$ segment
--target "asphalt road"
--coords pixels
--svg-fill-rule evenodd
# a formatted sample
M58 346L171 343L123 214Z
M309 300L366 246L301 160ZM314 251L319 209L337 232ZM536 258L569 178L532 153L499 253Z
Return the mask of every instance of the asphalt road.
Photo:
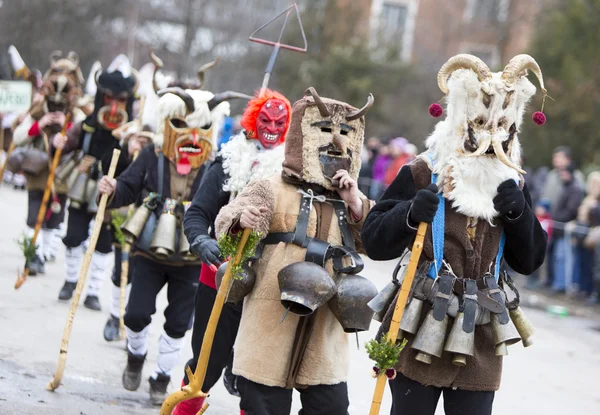
M57 296L63 282L63 255L53 264L48 265L46 275L29 279L18 292L13 289L17 267L22 266L21 254L16 241L24 229L26 210L26 193L3 185L0 191L0 313L0 415L33 415L158 414L159 410L149 405L147 381L135 392L128 392L121 387L121 375L126 359L124 342L106 343L101 335L108 313L110 286L108 269L102 295L103 312L94 312L82 307L78 309L69 346L68 359L62 386L55 393L44 390L56 367L60 343L69 305L58 301ZM535 343L529 350L517 345L510 348L510 354L505 360L502 386L496 397L494 414L529 415L600 414L600 319L575 317L557 318L542 311L527 309L528 315L537 328ZM355 340L351 338L350 415L367 415L375 383L370 376L371 364L362 346L378 328L374 322L371 333L360 334L361 349L357 350ZM220 382L211 393L209 415L237 414L238 399L229 396ZM146 379L154 369L159 335L164 319L160 311L155 317L150 334L151 343L144 374ZM367 262L364 273L381 288L389 277L393 264ZM184 353L170 388L176 391L183 373L183 364L191 354L188 332ZM164 289L157 302L157 310L162 311L166 303ZM389 413L390 399L387 390L381 414ZM298 410L298 398L293 409Z

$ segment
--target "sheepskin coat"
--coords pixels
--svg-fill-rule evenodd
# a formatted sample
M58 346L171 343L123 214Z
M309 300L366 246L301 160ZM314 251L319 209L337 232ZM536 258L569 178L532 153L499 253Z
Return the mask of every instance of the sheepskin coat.
M276 245L266 245L260 258L252 264L258 278L252 292L245 298L243 312L236 342L233 372L254 382L273 387L285 387L299 318L291 312L281 324L280 321L285 311L280 301L280 292L278 284L278 272L287 265L304 260L306 249L293 244L280 243ZM271 232L294 232L302 199L296 186L286 183L279 174L269 178L250 183L234 201L223 208L216 220L217 236L230 232L238 222L242 211L247 205L265 207L269 210L262 218L258 231L265 235ZM296 386L345 383L348 375L348 343L347 336L328 306L324 305L316 311L314 327L296 378ZM363 217L357 223L349 213L348 218L358 252L362 250L360 235L363 221L371 207L371 202L363 198ZM341 233L337 220L331 220L327 242L336 245L342 245ZM317 230L317 211L313 205L310 215L307 236L315 237ZM333 275L332 263L328 261L325 268Z

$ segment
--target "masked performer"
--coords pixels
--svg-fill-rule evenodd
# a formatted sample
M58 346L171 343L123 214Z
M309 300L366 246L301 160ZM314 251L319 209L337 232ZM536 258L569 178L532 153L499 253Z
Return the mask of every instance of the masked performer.
M402 334L409 340L397 363L398 376L390 382L393 399L392 415L433 415L442 392L446 414L477 415L491 414L494 395L500 384L503 355L507 354L506 346L521 339L510 318L522 316L520 310L511 308L509 317L504 290L510 282L506 275L500 277L500 264L503 258L517 273L530 274L543 263L546 247L546 236L532 209L530 196L524 182L520 165L521 147L517 136L526 105L537 89L526 77L528 69L536 75L545 94L541 70L529 55L518 55L510 61L503 72L492 73L482 60L470 55L459 55L450 59L438 73L438 85L447 96L447 118L439 123L427 141L427 151L411 164L404 166L366 220L362 235L365 248L373 260L390 260L398 257L411 246L419 222L434 223L428 229L413 289L414 294L405 314L414 318L401 321ZM390 307L384 319L380 333L387 331L394 307ZM516 329L525 334L523 320L515 318ZM441 107L436 103L429 111L436 116L441 115ZM539 122L543 114L535 113L534 121Z
M49 164L54 152L52 142L61 138L60 134L67 114L71 114L77 123L85 117L75 106L81 94L82 76L79 67L79 59L76 53L71 52L65 58L59 50L50 55L50 67L44 76L42 86L43 101L33 105L28 113L14 131L13 138L16 147L21 149L14 152L10 159L23 157L19 170L24 171L27 181L28 196L27 237L32 238L49 173ZM64 211L68 188L58 183L48 201L47 214L42 225L40 236L36 242L38 248L35 257L26 265L30 271L30 275L43 274L45 261L53 258L54 233L65 218Z
M198 188L220 124L224 116L229 115L229 105L223 96L200 90L185 90L174 87L159 92L157 132L151 145L142 150L135 162L117 179L102 178L99 191L113 195L109 207L117 208L144 199L144 203L122 228L136 239L131 253L132 285L125 321L128 344L128 361L122 377L123 385L128 390L135 390L140 386L142 370L148 347L148 335L157 295L164 285L168 284L168 305L164 312L166 320L159 344L157 367L149 381L152 404L160 405L165 398L172 370L178 362L185 333L188 329L193 310L193 302L200 271L200 261L189 254L189 245L182 231L182 221L185 208Z
M96 74L97 89L94 112L81 123L74 126L64 138L54 140L54 145L70 156L64 166L57 170L57 181L65 176L70 188L68 195L70 202L67 229L63 242L66 247L66 272L65 283L59 294L59 300L70 300L79 276L79 266L84 253L84 243L89 233L89 225L95 214L97 190L97 181L108 169L113 150L119 147L119 142L112 134L113 130L123 125L132 118L132 109L138 80L126 57L120 54L106 70ZM105 222L102 227L92 259L87 295L84 304L88 309L101 310L98 296L112 248L112 237L109 223ZM122 151L117 168L117 176L129 163L127 151Z
M268 90L261 96L257 96L249 102L241 121L244 130L223 145L220 154L207 171L206 176L185 216L184 227L186 235L191 244L191 251L203 261L199 287L195 302L195 316L192 343L194 358L187 363L191 370L195 369L204 335L216 296L215 271L210 266L219 267L223 260L217 242L214 238L214 221L222 207L226 205L252 180L263 179L281 172L284 155L284 142L289 126L291 115L291 107L289 101L278 92ZM218 380L224 368L231 363L232 351L240 320L242 304L226 303L218 325L207 373L202 390L209 391ZM203 398L197 398L180 403L173 413L177 415L197 414L203 404ZM226 386L230 393L236 394L235 377L226 375Z
M238 383L241 396L241 409L248 415L286 414L290 413L293 387L300 391L304 411L313 414L345 415L349 404L347 391L348 341L345 331L367 330L372 313L364 313L362 324L348 326L345 313L336 306L364 289L375 296L377 290L369 281L356 275L364 266L357 252L361 249L359 234L371 204L358 190L356 181L360 168L360 155L364 137L365 115L373 101L371 96L366 106L359 110L343 102L322 98L311 88L309 95L294 104L290 129L286 138L285 155L282 174L251 182L233 202L222 208L215 222L217 236L237 234L243 228L252 229L264 237L262 255L252 263L251 269L255 275L255 284L245 299L238 335L236 339L233 372L239 376ZM344 293L338 293L335 285L343 285L350 280L356 283ZM361 313L354 309L352 313L360 320ZM292 312L281 321L286 310ZM353 307L343 307L347 312Z

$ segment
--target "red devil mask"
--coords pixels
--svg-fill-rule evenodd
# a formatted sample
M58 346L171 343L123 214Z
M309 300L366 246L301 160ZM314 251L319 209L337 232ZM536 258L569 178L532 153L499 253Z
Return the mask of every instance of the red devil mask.
M291 117L291 107L288 100L282 95L274 91L267 90L261 97L257 97L249 102L242 118L241 125L246 131L247 139L257 139L265 149L272 148L284 142L288 130Z

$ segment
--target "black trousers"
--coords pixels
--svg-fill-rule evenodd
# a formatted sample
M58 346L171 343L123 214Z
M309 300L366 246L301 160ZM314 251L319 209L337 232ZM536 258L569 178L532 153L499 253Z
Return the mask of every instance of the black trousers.
M139 255L130 257L130 267L132 271L132 285L129 300L124 318L125 324L128 328L136 332L140 332L151 323L151 317L156 311L156 297L165 284L168 284L167 291L168 305L164 312L166 320L164 327L166 334L173 338L180 338L184 336L188 328L194 305L194 296L198 283L198 278L200 270L200 266L184 266L180 267L164 265L145 257Z
M446 415L491 415L495 392L479 392L448 388L440 388L429 386L425 386L398 373L396 379L389 381L393 402L390 415L434 415L441 394L443 393L444 401L444 410Z
M218 323L210 356L205 379L202 388L203 392L207 392L214 386L221 376L224 368L231 363L231 358L234 344L237 334L241 317L243 302L237 304L225 303ZM196 367L206 329L216 296L217 290L200 283L196 294L195 305L195 315L192 339L193 359L186 364L194 371ZM188 380L186 375L184 381L187 385Z
M80 208L75 208L70 206L68 210L69 212L66 235L63 239L64 245L68 248L74 248L79 246L89 237L89 224L95 216L95 214L87 212L87 205L85 204ZM112 236L110 223L103 223L101 229L100 234L95 249L97 252L105 254L110 253L112 249Z
M113 285L120 288L121 275L122 267L122 251L121 247L114 247L114 253L115 259L113 271L111 278ZM131 261L129 264L127 279L127 284L131 283L132 273Z
M240 408L244 411L245 415L289 415L291 411L293 390L279 387L272 387L256 383L242 377L238 377L238 386L241 396ZM299 389L302 408L298 415L347 415L349 404L347 385L346 382L334 385L317 385Z
M63 194L57 194L58 199L61 206L61 211L58 213L52 213L50 207L52 203L52 197L51 195L47 203L47 209L46 216L48 219L44 219L42 227L45 229L57 229L64 220L65 214L65 208L67 196ZM27 226L33 228L35 227L39 210L41 206L44 191L40 190L28 190L28 205ZM50 214L49 219L48 214Z

